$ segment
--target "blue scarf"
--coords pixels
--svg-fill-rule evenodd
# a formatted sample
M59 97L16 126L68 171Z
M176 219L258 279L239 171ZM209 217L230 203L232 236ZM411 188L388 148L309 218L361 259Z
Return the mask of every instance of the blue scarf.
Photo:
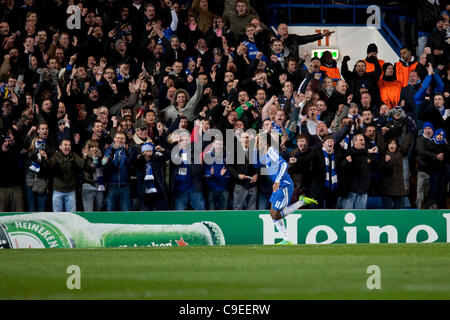
M353 133L351 133L346 136L345 136L344 140L344 144L343 148L346 150L348 150L351 146L352 145Z
M40 161L34 161L32 165L28 168L31 170L37 173L40 172L40 166L41 156L39 152L37 154L37 159ZM45 149L45 146L46 144L44 139L40 140L36 140L35 143L35 150L41 150Z
M37 173L40 172L40 163L38 161L34 161L32 165L28 168L31 170ZM41 160L41 156L38 152L37 157L40 161Z
M278 132L279 135L282 136L282 131L281 127L277 125L275 121L272 121L272 129L273 131Z
M326 172L325 181L325 187L331 191L336 191L338 186L337 176L335 164L335 155L334 153L330 155L323 149L322 149L325 159Z
M93 176L94 178L94 182L98 184L98 191L105 191L105 188L103 176L103 171L101 166L101 162L98 161L98 158L93 158L93 161L96 166L96 168Z
M349 134L345 136L344 140L344 144L343 149L348 150L352 145L352 141L354 134L355 124L352 124L351 130ZM354 118L349 115L349 117L353 119Z

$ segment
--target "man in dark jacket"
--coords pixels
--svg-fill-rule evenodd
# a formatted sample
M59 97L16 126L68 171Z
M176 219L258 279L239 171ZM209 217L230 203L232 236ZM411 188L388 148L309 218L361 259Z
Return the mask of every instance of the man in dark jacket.
M308 131L305 122L303 120L301 132L305 133L309 140L309 147L312 149L321 148L323 143L323 138L329 134L329 130L326 124L320 121L317 126L315 135L310 135ZM329 135L334 139L335 144L339 144L350 132L353 124L353 120L349 118L343 118L339 130L333 132Z
M135 155L134 148L129 148L126 142L126 134L118 131L115 135L113 144L105 151L102 163L105 167L105 171L108 183L108 192L106 200L107 211L114 211L117 204L120 204L120 211L129 211L131 207L130 192L129 169Z
M446 42L447 30L445 29L444 20L443 16L439 16L435 23L435 27L433 31L429 36L427 41L427 45L431 50L431 51L435 65L436 66L442 65L442 68L446 66L449 59L448 57L450 53L450 45Z
M19 144L16 144L14 136L9 135L2 137L0 152L0 170L1 174L0 187L0 212L24 212L23 203L23 198L21 186L22 183L23 173L20 167L20 163L19 158L20 148Z
M376 147L366 150L365 139L363 134L356 134L353 139L353 147L351 148L350 153L345 159L345 166L346 178L348 190L347 197L344 203L344 209L366 209L369 190L370 189L371 177L372 172L370 168L377 164L375 159L369 157L369 154L374 154L378 152L378 148Z
M314 150L313 168L312 171L311 196L315 197L319 204L319 208L335 209L336 207L339 194L345 190L345 186L344 177L341 170L343 161L346 161L344 157L344 151L339 144L336 144L331 136L328 135L323 138L323 146Z
M43 166L52 169L53 175L53 193L52 200L54 212L76 212L76 178L77 170L85 168L86 162L86 158L81 158L72 151L70 140L65 139L60 142L59 150L49 160L45 152L43 155L44 161Z
M322 39L331 35L335 31L328 31L325 33L319 33L317 34L300 36L295 34L289 34L288 27L286 23L281 23L278 27L278 33L285 46L289 49L291 56L295 59L299 60L299 45L305 44L317 41Z
M223 140L215 138L211 149L205 153L203 170L208 191L207 194L208 210L225 210L228 208L230 175L225 166L226 160L224 149Z
M165 179L165 161L170 159L170 151L163 148L160 145L156 146L152 143L148 142L140 146L140 153L137 157L136 166L137 189L140 208L141 211L156 210L168 210L169 206L167 205L168 201L167 189Z
M226 167L235 183L233 197L233 210L240 210L244 209L244 204L247 203L247 210L256 210L257 196L257 187L256 183L258 179L258 171L251 162L250 149L250 137L249 133L245 132L240 135L240 141L234 141L235 144L234 149L234 158L232 163L227 163Z
M203 194L202 167L198 157L199 155L194 153L194 148L191 148L189 132L185 131L179 135L179 139L178 143L172 151L172 159L170 162L170 191L172 198L174 201L174 210L184 210L188 209L189 205L195 210L205 210L205 200Z
M312 166L313 166L314 154L312 150L308 147L309 140L306 134L299 134L296 139L297 143L297 148L290 153L288 157L284 156L289 162L288 172L292 179L294 183L294 199L296 194L300 195L303 190L309 190L311 186L311 182L313 177Z
M413 118L417 123L418 116L418 112L415 101L414 97L419 90L422 84L420 80L418 72L414 70L409 73L408 78L408 82L407 86L403 87L400 94L400 104L404 109L407 115Z
M437 161L444 161L444 153L440 153L438 146L432 140L434 132L434 125L428 121L423 124L423 134L418 137L416 149L418 157L417 189L416 205L418 209L422 209L425 204L430 186L430 176Z
M338 112L339 106L339 105L343 104L345 105L349 104L348 99L348 85L345 80L341 80L337 81L335 89L327 101L328 110L329 110L334 113Z
M345 56L342 61L341 72L343 77L348 84L349 88L349 92L354 95L353 100L354 102L359 103L361 99L361 93L367 90L371 95L373 103L377 106L379 105L380 95L377 83L382 73L382 69L378 60L376 56L372 55L372 56L366 58L366 61L374 64L375 68L374 72L366 72L366 62L362 60L357 61L353 71L350 73L348 66L349 56Z
M425 100L419 107L419 119L424 121L428 121L432 123L435 128L439 128L443 129L447 132L449 132L450 126L450 110L445 108L445 99L443 94L436 94L433 99L433 101Z

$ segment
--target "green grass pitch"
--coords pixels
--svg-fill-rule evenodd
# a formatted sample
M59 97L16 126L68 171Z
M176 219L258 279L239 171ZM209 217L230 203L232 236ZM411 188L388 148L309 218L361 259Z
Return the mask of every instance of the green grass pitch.
M430 244L374 244L342 245L247 246L105 249L55 249L33 250L0 250L0 299L142 299L213 300L243 299L254 300L277 299L450 299L450 245L443 243ZM68 290L66 282L71 275L66 272L69 265L78 265L81 271L81 290ZM379 265L381 289L368 290L367 281L372 274L367 272L367 268L372 265Z

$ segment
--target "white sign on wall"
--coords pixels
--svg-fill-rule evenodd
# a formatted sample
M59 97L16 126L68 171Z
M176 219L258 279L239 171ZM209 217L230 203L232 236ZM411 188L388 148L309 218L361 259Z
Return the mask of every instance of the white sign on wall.
M337 60L339 69L343 57L347 55L351 57L348 68L352 69L357 60L364 59L367 54L367 48L369 44L374 43L378 46L378 58L394 64L399 61L399 57L389 44L376 28L371 27L343 26L329 26L325 27L311 26L289 26L289 34L306 35L310 35L320 33L325 33L328 31L335 31L331 35L320 40L299 46L299 53L307 52L312 54L313 50L320 50L333 49L339 52Z

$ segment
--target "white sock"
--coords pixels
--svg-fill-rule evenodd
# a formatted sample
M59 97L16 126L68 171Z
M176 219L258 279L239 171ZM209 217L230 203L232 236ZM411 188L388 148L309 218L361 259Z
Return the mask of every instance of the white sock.
M296 210L303 206L305 203L304 201L300 201L300 200L294 203L289 206L286 207L281 210L282 215L285 217L292 213Z
M281 234L284 240L287 240L288 238L287 234L287 230L285 226L283 218L278 220L274 220L274 223L277 229Z

